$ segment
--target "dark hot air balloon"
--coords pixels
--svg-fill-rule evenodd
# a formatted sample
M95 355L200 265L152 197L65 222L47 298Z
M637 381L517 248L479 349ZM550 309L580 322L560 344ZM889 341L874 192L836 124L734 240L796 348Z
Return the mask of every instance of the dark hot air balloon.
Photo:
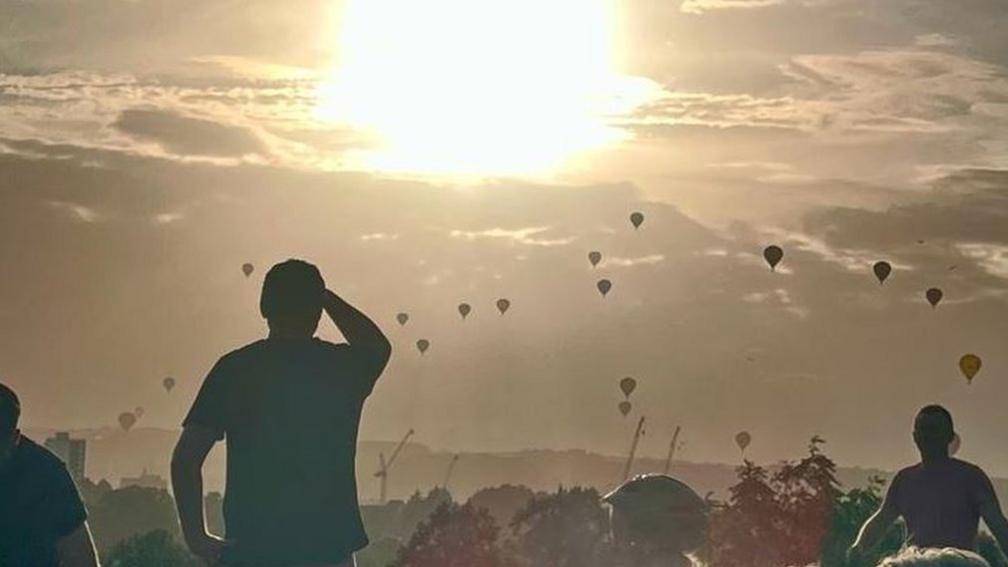
M632 404L628 401L623 401L618 404L618 408L621 414L625 417L629 414L632 408Z
M496 300L496 306L499 312L503 315L509 308L511 304L509 300L504 298Z
M593 267L596 267L602 258L602 254L597 251L591 251L588 255L588 259Z
M629 398L629 397L633 392L636 389L637 383L635 379L631 377L625 377L620 381L619 386L625 397Z
M941 289L937 288L931 288L926 291L925 295L927 300L934 309L943 298L943 293Z
M420 339L416 342L416 346L419 352L423 355L428 349L430 345L429 341L425 339Z
M630 220L635 229L638 229L644 221L644 215L639 212L633 212L630 216Z
M462 303L458 305L458 311L463 319L465 319L471 311L471 306L467 303Z
M783 258L783 251L779 246L771 245L764 249L763 256L773 272L776 267Z
M162 384L165 390L169 392L173 389L176 383L175 379L171 377L167 377L163 379Z
M128 431L136 422L136 417L133 413L129 412L124 412L118 415L118 422L120 426L124 431Z
M254 270L254 266L250 263L246 263L242 265L242 271L245 276L248 277L252 274Z
M747 431L743 431L736 434L735 439L736 444L743 453L752 441L751 436Z
M597 288L603 298L608 294L612 287L611 281L607 279L602 279L597 282Z
M891 265L885 261L877 261L873 266L873 271L880 284L884 284L885 280L888 278L891 273L892 269Z
M407 313L401 312L396 315L396 319L398 323L402 326L406 324L407 323L409 319L409 315Z

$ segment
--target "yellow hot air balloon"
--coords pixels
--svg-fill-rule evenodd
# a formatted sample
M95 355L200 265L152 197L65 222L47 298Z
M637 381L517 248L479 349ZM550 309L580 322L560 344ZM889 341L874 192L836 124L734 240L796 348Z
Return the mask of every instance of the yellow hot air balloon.
M982 366L982 362L979 356L972 354L964 354L959 361L959 367L962 373L966 378L968 383L971 383L973 379L978 373Z

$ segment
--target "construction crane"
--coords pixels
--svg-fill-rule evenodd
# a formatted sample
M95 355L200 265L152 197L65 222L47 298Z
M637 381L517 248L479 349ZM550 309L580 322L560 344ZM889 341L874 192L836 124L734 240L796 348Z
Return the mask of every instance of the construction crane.
M441 484L442 489L447 491L447 487L450 479L453 473L455 467L458 461L460 456L457 454L455 454L450 461L442 485Z
M628 457L623 472L622 482L626 482L629 478L631 470L640 438L643 434L643 427L646 419L642 416L638 422Z
M672 439L670 443L667 457L664 468L664 474L667 475L669 474L673 458L678 447L678 438L680 433L681 427L677 426L674 432Z
M391 467L409 439L414 433L414 429L410 429L399 443L387 461L382 451L379 455L380 469L373 475L380 480L380 504L384 505L387 500L387 488L388 474Z

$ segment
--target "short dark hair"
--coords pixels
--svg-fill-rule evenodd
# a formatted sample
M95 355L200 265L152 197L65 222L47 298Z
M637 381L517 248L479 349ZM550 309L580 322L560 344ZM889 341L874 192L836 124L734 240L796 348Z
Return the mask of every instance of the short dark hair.
M14 391L0 382L0 435L5 435L12 432L16 429L20 415L20 403L18 398Z
M314 318L316 323L321 314L323 293L325 289L325 283L317 267L307 262L297 259L290 259L273 266L265 276L260 301L260 312L267 320L281 322L300 322Z
M920 410L915 418L915 429L919 422L925 418L930 418L935 419L934 423L950 434L954 432L953 420L951 414L947 409L940 405L934 404L925 406Z

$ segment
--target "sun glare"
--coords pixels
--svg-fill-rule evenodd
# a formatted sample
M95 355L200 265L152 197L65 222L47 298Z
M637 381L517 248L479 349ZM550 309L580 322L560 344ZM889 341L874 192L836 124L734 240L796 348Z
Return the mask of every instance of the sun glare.
M639 81L619 76L615 68L613 0L347 0L341 17L337 63L330 78L319 87L316 118L367 131L380 140L380 147L354 156L360 165L376 170L456 175L492 175L548 173L583 151L620 142L624 132L607 124L607 116L625 112L637 104L646 90Z

